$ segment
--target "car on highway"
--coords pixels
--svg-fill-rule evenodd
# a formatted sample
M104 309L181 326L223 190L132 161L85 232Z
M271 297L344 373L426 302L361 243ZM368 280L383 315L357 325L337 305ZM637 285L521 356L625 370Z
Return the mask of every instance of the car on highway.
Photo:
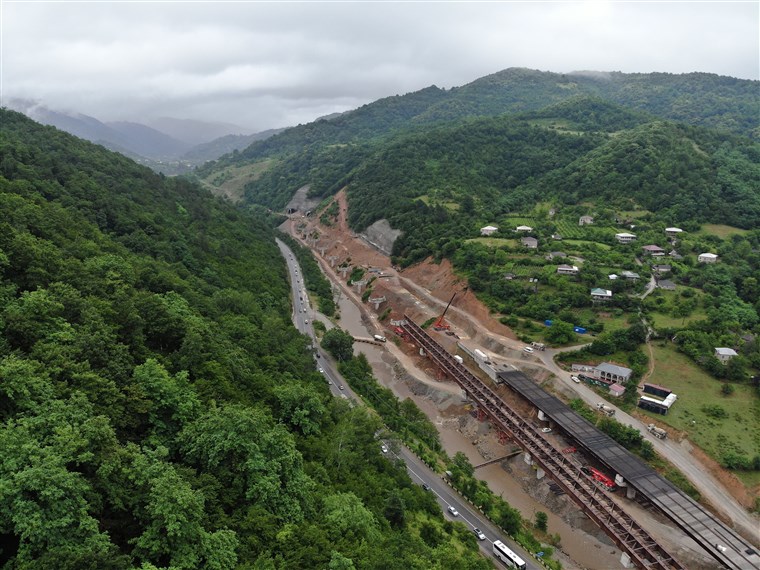
M541 431L544 433L551 433L552 431L552 429L547 427L544 428L543 427Z
M382 444L381 447L382 452L384 453L388 453L389 449L385 444Z
M571 375L571 380L576 383L580 383L580 379L575 375Z
M431 487L428 484L424 483L421 485L423 490L428 491L430 491Z
M455 517L459 516L459 514L457 510L452 506L449 506L448 509L447 509L450 514Z
M321 367L317 369L319 370L318 371L321 373L325 372L324 371Z
M341 384L340 386L339 384L339 389L342 390L344 390L344 386Z
M482 531L478 528L476 526L473 530L474 533L477 537L481 541L486 539L486 537Z
M310 322L308 320L304 320L304 324L308 324Z

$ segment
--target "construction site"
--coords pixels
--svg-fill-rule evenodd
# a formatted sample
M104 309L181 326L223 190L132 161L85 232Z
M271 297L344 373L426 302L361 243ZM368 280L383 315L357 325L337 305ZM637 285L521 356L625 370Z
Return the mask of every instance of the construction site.
M622 452L574 420L562 402L539 387L546 384L553 393L564 389L551 383L558 374L530 352L522 352L518 341L506 347L503 342L516 339L509 328L488 317L488 311L446 265L422 264L401 272L390 266L388 256L375 245L349 233L344 220L332 229L296 217L287 229L316 253L326 274L359 306L369 342L373 333L388 339L385 351L393 355L394 378L406 378L403 388L396 382L393 388L399 397L412 397L439 426L445 444L447 427L469 438L482 461L473 463L484 480L497 469L521 481L523 490L577 531L594 537L595 548L606 553L598 567L585 561L575 567L606 568L612 556L620 556L618 564L649 568L760 568L760 560L752 544L713 513L661 481L658 475L645 471ZM498 378L483 373L476 365L489 351L499 358L494 365ZM351 267L363 267L365 278L349 285L345 279ZM365 303L361 302L362 289L372 291ZM377 317L385 311L386 317L381 323Z

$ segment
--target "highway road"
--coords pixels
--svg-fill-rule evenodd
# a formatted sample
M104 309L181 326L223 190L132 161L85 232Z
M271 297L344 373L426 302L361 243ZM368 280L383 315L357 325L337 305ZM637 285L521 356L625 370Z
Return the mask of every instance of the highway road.
M498 568L502 563L493 557L492 546L494 540L500 540L504 543L526 562L528 570L539 570L543 568L524 549L502 534L500 530L471 505L408 449L394 441L383 440L379 442L388 448L387 457L403 460L413 482L420 485L427 485L428 491L435 494L445 516L450 520L463 523L470 529L479 528L487 538L478 542L481 553L494 561ZM333 361L319 346L316 340L311 322L313 316L303 282L303 275L291 250L281 240L276 240L288 266L294 303L293 321L298 330L312 338L315 349L315 364L327 380L330 391L335 397L344 397L356 404L362 404L362 400L353 392L339 373ZM448 510L448 506L453 506L459 514L453 517Z

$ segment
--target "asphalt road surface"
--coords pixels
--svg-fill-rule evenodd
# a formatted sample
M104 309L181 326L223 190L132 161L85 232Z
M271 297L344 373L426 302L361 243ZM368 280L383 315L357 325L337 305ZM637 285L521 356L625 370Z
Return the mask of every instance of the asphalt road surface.
M420 485L427 485L430 492L434 493L445 517L453 521L463 523L471 530L478 527L487 538L479 542L480 552L495 561L498 566L503 564L493 556L492 547L493 541L500 540L504 543L526 562L528 570L539 570L543 568L521 547L503 535L500 530L471 505L408 449L391 441L378 442L387 447L389 459L398 458L404 462L413 482ZM361 400L350 388L338 372L330 358L321 349L316 341L311 323L313 314L306 297L302 273L290 249L281 240L276 241L286 261L290 275L294 305L293 320L298 330L312 338L315 349L315 365L325 378L332 394L338 397L344 397L356 404L362 404ZM451 505L459 512L458 516L453 516L447 509Z

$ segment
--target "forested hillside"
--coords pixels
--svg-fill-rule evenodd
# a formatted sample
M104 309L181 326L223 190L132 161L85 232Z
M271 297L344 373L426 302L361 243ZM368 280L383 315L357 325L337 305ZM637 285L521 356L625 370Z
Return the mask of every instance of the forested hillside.
M445 522L432 496L412 485L404 470L383 458L374 435L382 427L374 416L330 397L307 349L307 340L292 327L285 268L265 219L235 210L186 181L161 177L125 158L5 110L0 113L0 375L0 566L19 569L232 568L482 568L490 565L478 557L474 536L462 527Z

